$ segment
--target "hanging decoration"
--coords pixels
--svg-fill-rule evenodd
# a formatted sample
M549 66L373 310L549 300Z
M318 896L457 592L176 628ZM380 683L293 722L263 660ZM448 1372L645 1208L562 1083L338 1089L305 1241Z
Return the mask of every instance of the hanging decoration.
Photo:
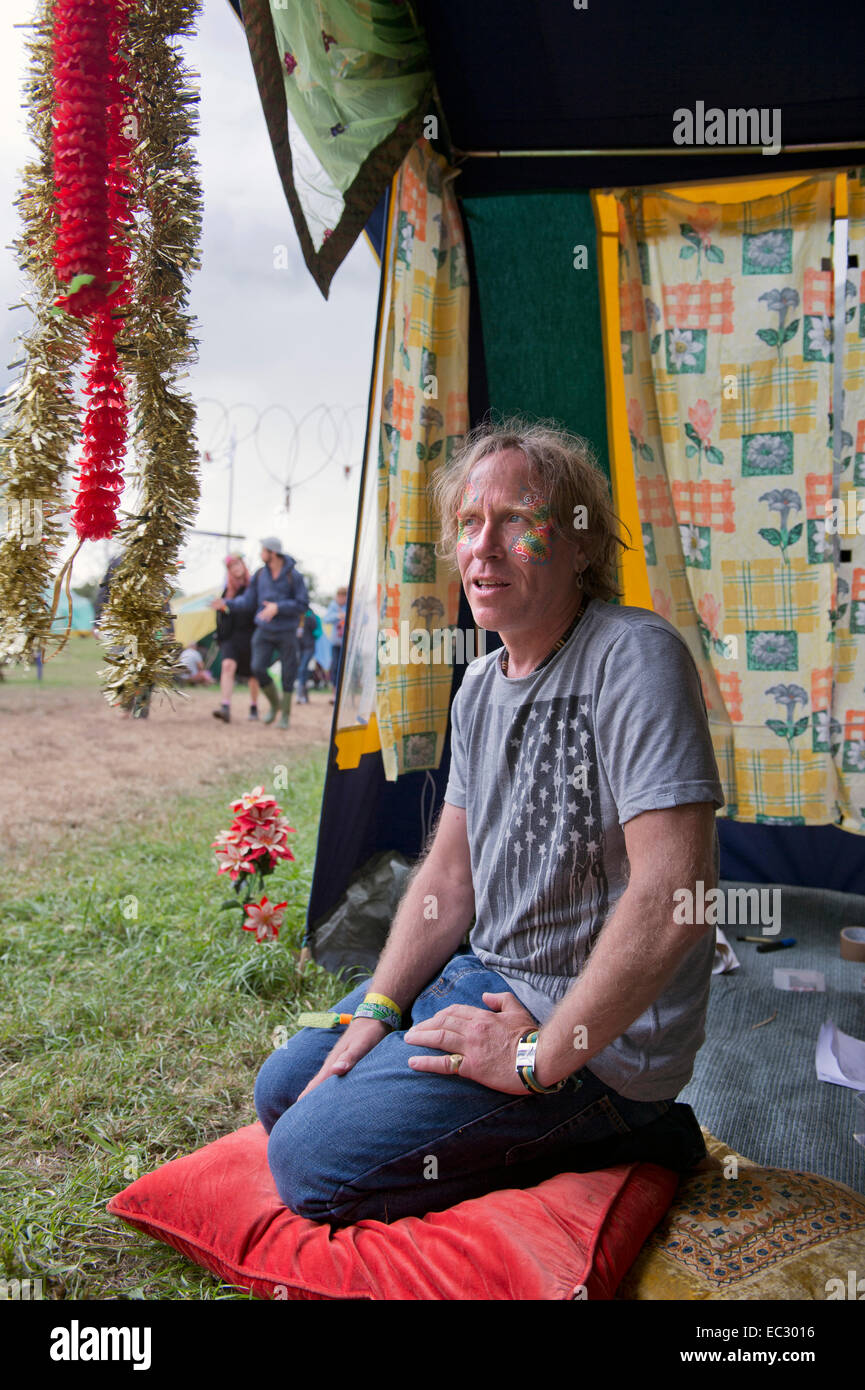
M54 100L53 169L59 224L54 253L54 269L66 292L55 299L55 308L90 322L88 346L91 361L86 379L87 408L83 428L83 452L72 520L81 541L109 538L115 529L121 491L127 416L125 393L115 341L122 322L122 307L128 300L129 247L124 235L131 221L130 143L126 138L126 67L121 52L130 0L54 0Z
M0 461L6 527L0 542L0 654L31 661L41 653L52 655L48 639L53 613L43 596L65 534L63 480L76 439L75 370L87 346L80 461L70 519L81 543L114 536L121 551L100 629L110 644L102 683L112 704L150 688L173 686L177 651L166 616L176 577L184 531L194 518L198 491L194 405L175 383L196 357L188 310L188 276L196 268L203 207L192 146L197 96L175 41L192 33L201 0L42 0L31 45L30 130L38 155L25 171L19 205L24 231L16 244L19 266L32 277L34 326L23 338L22 376L4 401L9 411ZM136 509L118 520L130 408L134 419ZM40 533L32 544L9 524L26 506L39 513ZM55 583L55 608L62 581L69 585L70 560Z
M30 283L18 308L29 310L32 325L20 335L21 357L10 365L22 371L2 400L4 424L0 457L0 659L32 662L48 647L52 613L44 595L51 587L55 561L65 538L63 481L80 419L74 391L75 369L84 347L84 328L79 320L53 312L57 289L52 257L59 218L54 197L52 136L53 50L50 0L42 0L27 45L30 63L24 91L29 114L28 129L34 153L24 170L17 202L22 231L13 243L17 264Z
M110 702L121 702L152 687L172 688L178 649L171 632L169 605L176 583L185 533L195 518L199 495L195 409L189 394L177 385L196 359L197 345L188 308L190 274L198 268L203 206L194 151L197 93L175 40L193 33L200 0L148 0L130 7L125 55L132 81L133 101L128 120L137 142L134 157L136 215L130 230L134 286L117 346L127 374L132 412L138 494L136 510L123 514L117 534L121 555L101 621L101 631L110 641L103 687Z

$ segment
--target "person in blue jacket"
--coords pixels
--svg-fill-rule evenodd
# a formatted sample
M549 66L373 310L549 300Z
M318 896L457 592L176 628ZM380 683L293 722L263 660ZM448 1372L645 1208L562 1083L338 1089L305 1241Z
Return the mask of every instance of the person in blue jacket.
M220 598L213 600L212 607L225 612L243 610L256 613L251 648L251 668L270 706L263 722L271 724L280 710L275 684L267 670L278 652L281 664L282 690L280 728L288 728L294 684L299 664L298 626L309 605L309 597L305 582L292 557L284 553L280 539L271 535L261 540L262 565L243 594L230 600Z

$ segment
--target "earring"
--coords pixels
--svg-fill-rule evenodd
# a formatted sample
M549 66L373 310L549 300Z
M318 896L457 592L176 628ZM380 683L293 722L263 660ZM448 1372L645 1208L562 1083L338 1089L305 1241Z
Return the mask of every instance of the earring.
M577 572L577 585L578 589L582 589L583 585L583 579L582 572Z

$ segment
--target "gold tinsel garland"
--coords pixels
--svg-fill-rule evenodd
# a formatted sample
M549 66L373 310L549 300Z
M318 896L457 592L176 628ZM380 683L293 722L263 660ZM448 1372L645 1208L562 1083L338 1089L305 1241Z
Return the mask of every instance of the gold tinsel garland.
M20 336L23 372L3 399L4 427L0 453L0 516L4 522L0 539L0 658L31 662L48 647L52 610L45 596L53 578L54 563L68 532L61 517L67 509L62 485L77 435L79 416L74 390L76 366L84 349L83 325L72 319L60 321L52 311L57 290L52 261L58 219L53 196L52 153L52 0L42 0L29 42L30 72L26 85L30 112L28 130L36 152L23 171L21 191L16 200L23 230L13 244L18 265L32 283L22 302L32 313L32 326Z
M114 537L122 551L100 624L100 635L109 644L102 684L108 701L117 704L146 689L173 687L178 646L171 638L167 609L176 581L184 532L194 518L199 494L194 405L175 384L197 357L188 308L188 277L199 264L202 199L192 142L197 132L197 93L173 40L192 34L201 0L141 0L131 7L124 50L132 98L129 116L136 123L134 160L133 295L117 345L132 402L137 510L125 516ZM51 312L58 289L52 263L58 222L52 178L52 0L43 0L30 45L30 131L38 153L25 170L19 203L24 231L16 244L19 265L32 279L35 293L25 302L33 314L33 327L21 337L24 373L6 398L8 421L0 449L0 513L10 516L0 543L0 657L31 661L40 651L50 655L51 608L44 596L68 528L60 519L68 509L62 486L80 419L74 391L76 367L84 351L82 323ZM29 545L11 525L20 512L28 516L41 508L41 540Z
M123 555L113 577L100 628L111 644L103 677L106 699L115 704L149 688L169 688L174 684L177 644L171 639L167 608L176 581L184 532L194 519L199 495L194 405L188 394L177 389L176 381L197 358L188 307L188 276L199 264L202 199L192 142L198 128L194 109L199 97L172 39L192 33L200 0L147 0L131 9L126 54L134 92L137 145L134 157L138 218L132 233L134 298L117 345L130 383L138 495L137 512L124 514L116 536Z

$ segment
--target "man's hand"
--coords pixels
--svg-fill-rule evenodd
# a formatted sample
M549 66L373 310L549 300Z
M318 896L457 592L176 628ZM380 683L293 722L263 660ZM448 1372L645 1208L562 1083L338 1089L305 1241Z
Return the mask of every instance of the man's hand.
M512 993L483 993L484 1009L466 1005L454 1005L440 1011L428 1020L412 1027L404 1036L407 1043L439 1050L446 1054L459 1053L464 1058L459 1071L460 1078L473 1080L494 1090L513 1095L524 1095L526 1091L515 1070L516 1050L519 1039L527 1031L537 1026L537 1022ZM412 1056L408 1065L417 1071L453 1074L448 1055L441 1057Z
M258 616L263 622L268 622L278 615L278 607L276 603L272 601L264 601L260 610Z
M227 605L224 599L220 597L221 598L216 598L211 601L210 606L213 609L224 612L227 611Z
M374 1019L361 1018L352 1020L339 1040L329 1054L324 1064L296 1099L299 1101L331 1075L345 1075L358 1061L375 1047L389 1031L386 1025Z

